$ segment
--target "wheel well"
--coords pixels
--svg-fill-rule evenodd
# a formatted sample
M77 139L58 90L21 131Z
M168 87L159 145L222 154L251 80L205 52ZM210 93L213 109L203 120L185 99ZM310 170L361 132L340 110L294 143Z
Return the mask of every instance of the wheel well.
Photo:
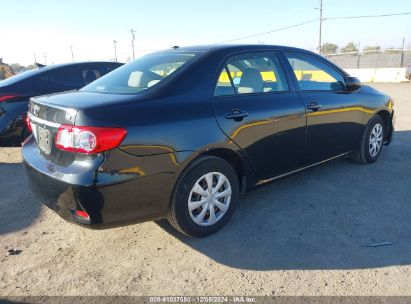
M382 110L378 112L375 114L383 118L385 125L385 138L383 139L387 140L389 135L389 131L391 127L390 121L391 117L390 113L389 112L385 110Z
M231 150L222 148L216 148L218 149L213 149L206 152L200 155L210 155L218 157L223 159L229 163L235 170L239 179L240 185L242 181L242 179L245 175L246 171L244 160L237 153Z

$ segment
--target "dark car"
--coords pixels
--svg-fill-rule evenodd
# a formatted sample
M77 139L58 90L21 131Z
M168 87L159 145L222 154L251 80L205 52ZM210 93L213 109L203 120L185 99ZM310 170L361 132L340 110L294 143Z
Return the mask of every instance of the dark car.
M174 227L189 236L202 237L218 231L230 219L242 193L255 186L344 155L350 155L359 162L364 164L376 162L384 145L390 143L393 132L393 103L389 97L361 83L327 60L313 53L296 48L260 45L187 47L150 54L118 69L78 91L30 99L29 115L33 133L25 142L22 150L23 160L31 189L41 201L67 220L91 228L105 228L146 221L167 218Z
M24 121L28 108L28 102L31 97L41 95L78 89L122 65L123 64L112 62L86 62L81 63L55 64L24 72L2 81L0 81L0 145L19 145L28 134Z

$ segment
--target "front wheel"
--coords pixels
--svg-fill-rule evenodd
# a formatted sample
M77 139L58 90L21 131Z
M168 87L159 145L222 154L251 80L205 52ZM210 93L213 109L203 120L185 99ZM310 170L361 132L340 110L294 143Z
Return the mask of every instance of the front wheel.
M239 180L236 172L231 165L222 159L212 156L204 156L196 160L183 172L176 185L173 193L168 216L168 220L173 227L185 234L192 237L205 237L214 233L221 229L228 221L231 217L234 211L239 198Z
M374 116L369 122L364 132L360 146L356 152L354 152L353 157L354 160L360 163L367 164L375 162L379 157L381 153L385 136L385 126L383 118L380 116Z

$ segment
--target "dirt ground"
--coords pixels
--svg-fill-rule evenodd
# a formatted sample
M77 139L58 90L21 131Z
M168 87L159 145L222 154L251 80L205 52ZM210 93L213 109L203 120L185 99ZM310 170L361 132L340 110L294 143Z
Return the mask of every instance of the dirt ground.
M379 161L371 166L359 165L347 159L336 160L308 170L250 192L241 203L234 217L222 231L208 238L196 240L184 237L173 231L166 222L148 223L102 231L86 230L66 222L40 204L27 189L22 169L19 148L0 148L0 296L35 295L411 295L411 84L373 84L376 88L389 94L394 98L397 117L395 141L384 150ZM15 255L7 255L10 249L22 250Z

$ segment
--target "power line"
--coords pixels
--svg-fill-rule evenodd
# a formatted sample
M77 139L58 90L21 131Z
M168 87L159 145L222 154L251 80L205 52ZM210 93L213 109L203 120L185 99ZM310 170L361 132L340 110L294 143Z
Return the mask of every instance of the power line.
M265 32L258 33L246 36L240 37L233 39L228 40L219 42L216 44L219 44L231 42L255 37L272 33L280 31L297 27L307 24L312 23L318 21L318 18L310 20L308 20L308 21L293 25L276 29L275 29Z
M279 28L264 32L262 32L245 36L232 39L219 42L216 43L218 44L232 42L249 38L252 38L277 32L297 27L311 23L320 21L320 22L328 20L351 19L371 18L386 17L397 16L410 15L411 13L411 12L405 12L401 13L384 14L372 15L368 15L352 16L330 17L322 17L310 20L300 23L289 26Z
M385 14L375 15L370 15L354 16L350 16L334 17L324 18L325 20L329 20L348 19L353 19L368 18L387 17L395 16L410 15L411 13L411 12L406 12L402 13Z

